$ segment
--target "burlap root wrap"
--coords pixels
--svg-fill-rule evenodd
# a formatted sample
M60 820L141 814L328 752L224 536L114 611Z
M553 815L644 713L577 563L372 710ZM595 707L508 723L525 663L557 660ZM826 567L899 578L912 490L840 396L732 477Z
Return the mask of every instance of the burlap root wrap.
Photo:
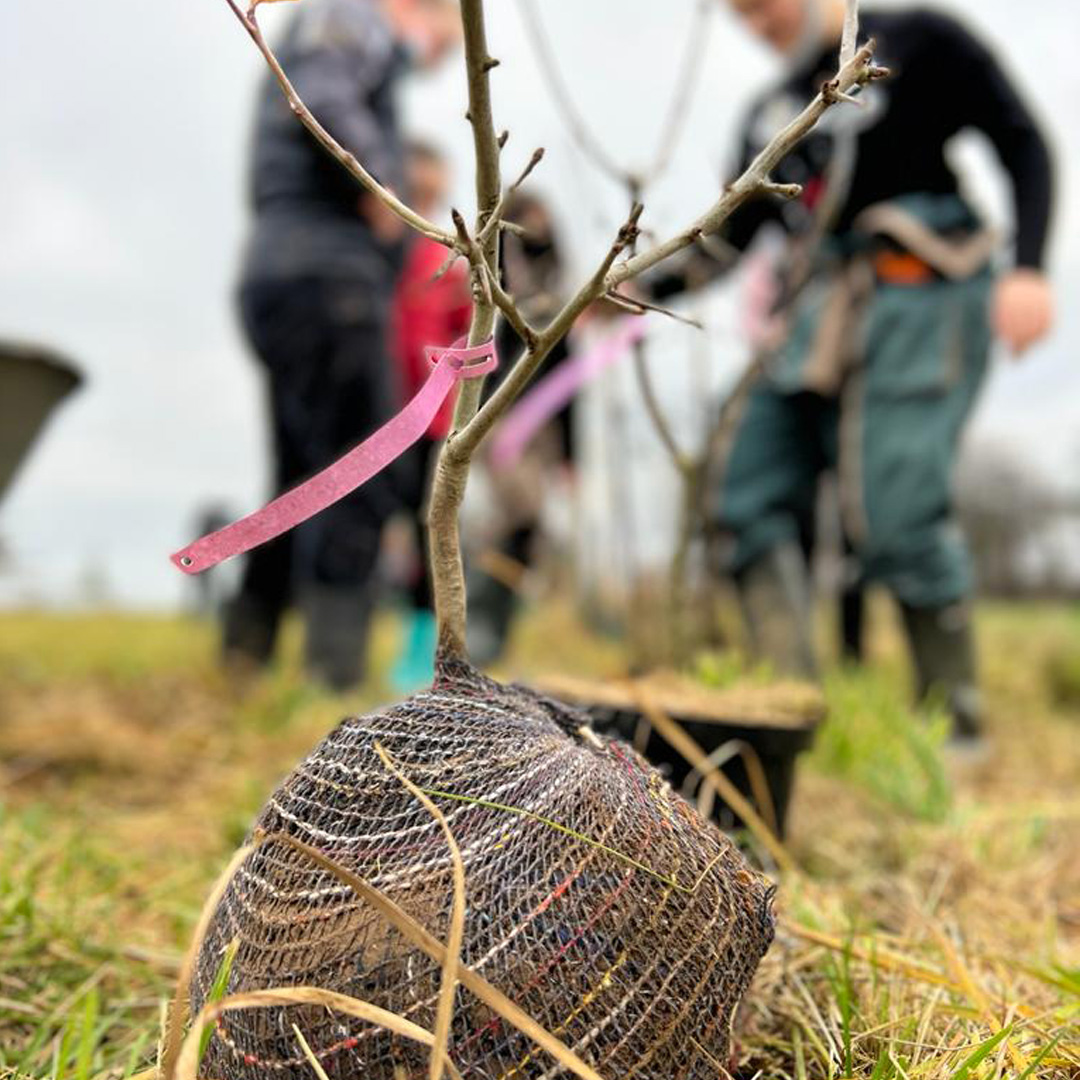
M433 687L377 714L344 720L284 782L262 810L256 828L295 835L373 884L444 941L452 902L451 863L445 836L432 816L385 766L373 748L377 740L418 787L465 797L434 796L461 848L467 877L467 918L462 959L611 1080L716 1079L716 1061L726 1064L732 1015L773 936L772 891L721 832L680 799L645 761L619 741L594 745L577 735L584 715L524 688L499 685L462 663L442 663ZM440 969L337 879L288 846L270 841L247 858L222 899L201 952L192 993L193 1010L203 1005L229 941L239 939L227 992L311 984L362 998L432 1028ZM331 1079L426 1076L427 1049L320 1006L229 1012L220 1019L199 1073L222 1080L313 1076L291 1028L297 1023ZM465 1078L549 1077L561 1073L554 1060L459 987L449 1047L452 1059Z

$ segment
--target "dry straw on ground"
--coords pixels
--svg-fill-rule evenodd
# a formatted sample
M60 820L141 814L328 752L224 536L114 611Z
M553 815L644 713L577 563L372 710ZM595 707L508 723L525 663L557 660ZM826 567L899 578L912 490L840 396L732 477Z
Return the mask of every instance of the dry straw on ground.
M797 869L781 878L777 940L760 968L736 1027L732 1075L817 1080L844 1076L941 1080L1029 1076L1064 1080L1080 1071L1080 868L1075 837L1080 826L1080 711L1044 675L1080 649L1080 623L1075 612L1046 606L993 608L980 616L987 700L996 751L982 766L957 773L943 795L938 789L936 743L914 741L918 720L897 706L905 690L897 640L887 624L875 627L874 674L833 673L826 683L832 713L798 779L786 848ZM0 832L0 1062L24 1076L114 1080L152 1066L161 997L168 995L209 885L240 839L264 793L342 714L344 703L311 695L289 664L241 706L214 673L211 633L197 624L150 619L7 616L0 619L0 752L4 807ZM542 649L567 674L617 676L624 671L618 647L584 633L563 608L549 607L525 619L513 662L526 673ZM385 622L376 638L377 663L394 648ZM112 729L130 749L121 759L107 750ZM1007 1031L966 1074L964 1064L996 1038Z

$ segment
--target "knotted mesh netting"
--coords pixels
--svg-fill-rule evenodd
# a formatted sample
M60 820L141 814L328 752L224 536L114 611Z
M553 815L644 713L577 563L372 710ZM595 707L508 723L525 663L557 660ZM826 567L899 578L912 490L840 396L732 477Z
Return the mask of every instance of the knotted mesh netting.
M729 1033L734 1011L773 935L770 886L749 869L733 843L670 790L660 775L623 743L581 736L585 715L524 688L499 685L460 662L441 663L433 687L383 711L343 721L281 785L258 817L256 829L293 835L367 880L445 942L452 903L452 863L446 839L437 821L389 770L374 749L377 742L444 813L462 853L467 881L467 914L462 959L607 1078L715 1078L728 1062ZM227 984L227 993L281 986L316 986L362 998L431 1029L440 982L440 966L412 944L336 877L284 842L270 840L247 857L222 897L201 951L192 990L194 1010L206 1001L228 943L238 941ZM428 1051L420 1045L324 1007L288 1005L225 1013L217 1024L199 1074L229 1080L313 1075L292 1027L297 1024L331 1079L426 1076ZM452 1061L465 1078L540 1078L564 1072L554 1059L459 986L448 1047Z

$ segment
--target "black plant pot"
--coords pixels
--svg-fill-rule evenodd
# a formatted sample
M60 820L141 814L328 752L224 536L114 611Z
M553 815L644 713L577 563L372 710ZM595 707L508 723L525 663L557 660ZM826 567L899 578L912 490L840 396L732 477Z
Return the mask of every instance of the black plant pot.
M73 367L55 353L40 347L0 341L0 499L2 499L16 473L55 407L82 382L81 376Z
M826 714L822 696L811 686L742 687L731 690L713 690L672 675L648 687L650 701L681 727L707 755L718 754L721 771L756 808L782 839L785 832L798 755L811 746L816 729ZM541 690L589 712L596 730L617 736L633 746L664 774L674 788L692 800L699 789L700 774L685 757L654 730L642 708L633 684L616 682L605 683L559 677L540 681ZM717 798L708 810L724 829L737 829L743 824L737 812ZM762 808L761 774L772 806ZM758 779L751 774L755 757L761 767ZM740 743L750 748L750 754L738 752Z

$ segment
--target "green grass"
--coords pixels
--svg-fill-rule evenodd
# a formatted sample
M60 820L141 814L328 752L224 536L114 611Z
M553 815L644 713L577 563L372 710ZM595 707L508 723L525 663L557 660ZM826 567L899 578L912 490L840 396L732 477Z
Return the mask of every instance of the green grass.
M982 611L983 674L997 756L973 772L957 771L943 751L944 717L916 714L906 703L906 671L894 628L876 618L872 670L829 670L825 685L831 716L801 768L788 847L802 869L781 883L781 932L759 975L739 1029L740 1077L965 1080L1080 1076L1080 880L1076 844L1080 821L1080 723L1062 671L1080 654L1080 616L1064 607L1024 606ZM191 620L124 616L61 617L0 614L0 1075L122 1080L154 1063L165 1003L204 894L275 782L344 714L385 695L377 684L349 702L319 694L299 677L295 633L280 668L241 696L217 673L210 629ZM532 610L518 633L512 669L528 673L552 667L576 674L616 673L622 658L618 644L583 633L562 607ZM708 682L766 678L727 655L702 659ZM376 640L377 667L393 649L393 621L382 622Z
M830 721L821 729L808 763L819 771L858 786L903 814L931 821L943 821L952 807L952 795L942 753L948 732L949 719L939 708L924 714L911 709L904 693L877 673L864 669L845 668L828 673L826 684Z

